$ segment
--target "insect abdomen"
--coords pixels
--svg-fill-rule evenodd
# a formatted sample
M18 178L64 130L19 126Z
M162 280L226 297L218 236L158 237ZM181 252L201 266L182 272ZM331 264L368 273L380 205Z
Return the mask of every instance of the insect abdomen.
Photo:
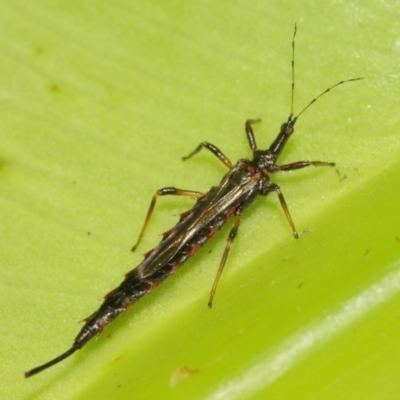
M85 319L85 324L73 342L81 347L89 340L102 330L119 315L125 311L134 303L154 288L165 279L169 276L173 274L175 270L183 264L192 256L223 226L235 209L232 208L216 216L208 226L201 229L195 234L191 240L184 244L184 246L160 268L156 269L154 273L145 277L140 277L139 266L132 270L127 274L125 280L116 288L106 295L103 303L98 310L89 317ZM158 251L158 246L154 249L154 253ZM163 241L158 245L164 244ZM173 234L169 237L172 239Z

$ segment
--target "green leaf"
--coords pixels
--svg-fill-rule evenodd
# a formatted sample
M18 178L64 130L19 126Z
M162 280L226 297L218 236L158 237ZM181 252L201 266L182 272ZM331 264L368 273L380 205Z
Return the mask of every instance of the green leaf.
M386 399L396 397L399 388L400 232L398 205L400 142L398 138L398 7L370 2L359 4L301 2L158 2L48 2L41 0L30 2L0 2L0 192L2 227L0 282L2 357L0 399L260 398ZM295 241L275 195L259 199L244 216L218 289L212 311L205 306L230 228L229 224L179 271L68 360L26 381L22 373L68 350L81 325L74 323L91 314L101 304L101 297L120 283L124 274L140 262L142 254L159 243L158 234L173 227L178 214L194 204L189 199L161 198L138 254L130 253L154 191L165 186L204 191L217 184L227 169L207 151L184 163L180 160L204 139L219 146L232 161L251 156L243 129L246 118L263 118L255 128L259 148L267 148L290 113L291 67L291 38L297 21L294 114L298 113L309 101L339 80L363 76L364 80L340 86L313 104L298 120L296 131L279 162L313 159L336 162L336 168L311 168L270 177L280 185L301 238Z

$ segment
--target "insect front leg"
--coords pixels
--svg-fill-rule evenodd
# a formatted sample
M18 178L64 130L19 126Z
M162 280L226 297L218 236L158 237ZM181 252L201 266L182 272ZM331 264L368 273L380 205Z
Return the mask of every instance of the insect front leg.
M211 309L214 296L221 276L228 256L230 249L230 247L236 236L240 222L241 215L241 211L237 211L234 222L233 226L229 234L224 252L212 287L208 303L208 307Z
M245 126L246 136L247 136L250 147L253 153L257 150L257 147L255 138L254 133L252 127L252 125L261 122L261 119L250 119L245 122Z
M221 150L220 150L214 145L208 142L203 142L198 145L194 151L193 151L188 155L184 157L182 157L182 160L186 160L192 157L199 152L202 148L206 148L210 151L219 159L230 169L232 169L233 165L229 159L223 154Z
M172 187L164 187L166 188L159 189L153 196L146 216L145 221L140 232L137 240L134 246L132 247L131 251L135 251L141 241L155 207L157 197L167 195L187 196L192 198L197 199L204 195L203 193L196 191L184 190Z
M274 171L286 171L295 170L311 166L335 166L335 163L331 162L315 161L299 161L279 166L276 166L276 170Z

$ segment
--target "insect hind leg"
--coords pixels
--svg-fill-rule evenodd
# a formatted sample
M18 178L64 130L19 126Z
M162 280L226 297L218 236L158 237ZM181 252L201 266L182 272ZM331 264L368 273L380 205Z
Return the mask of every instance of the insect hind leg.
M167 195L187 196L192 198L197 199L204 195L203 193L196 191L184 190L173 187L166 187L156 191L152 198L145 220L136 242L130 251L135 251L142 239L145 231L147 227L156 204L157 197Z
M224 252L213 284L210 295L208 303L208 307L211 308L217 287L225 265L230 249L230 247L234 240L237 234L238 228L240 223L240 219L241 215L240 211L237 211L234 222L233 226L229 234Z

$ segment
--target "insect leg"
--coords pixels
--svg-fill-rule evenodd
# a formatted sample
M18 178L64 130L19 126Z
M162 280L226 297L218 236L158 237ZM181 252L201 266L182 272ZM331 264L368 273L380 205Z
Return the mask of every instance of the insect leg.
M224 163L229 169L233 169L233 165L229 159L214 145L208 142L202 142L196 147L194 151L193 151L188 155L184 157L182 157L182 160L186 160L192 157L196 154L204 147L208 149L210 151Z
M213 300L218 284L226 262L230 249L230 247L235 238L236 237L240 221L241 213L239 210L235 217L234 224L229 234L224 252L212 287L208 303L208 307L211 308Z
M135 251L140 242L141 241L152 214L155 207L157 197L159 196L170 195L185 196L197 199L201 197L203 193L196 191L185 190L179 189L172 187L164 187L166 188L159 189L153 196L146 216L145 221L140 232L137 240L135 244L130 251Z
M298 238L299 236L297 232L293 221L290 214L287 204L281 191L279 186L276 184L271 183L268 189L268 192L275 191L277 194L282 207L285 213L287 219L293 231L294 238Z
M297 161L299 162L294 162L292 163L279 166L276 167L276 171L286 171L295 170L310 166L335 166L335 163L331 162L315 161Z
M261 122L261 119L250 119L245 122L245 129L246 133L249 143L251 149L253 153L257 150L257 147L255 138L251 124L252 125Z

